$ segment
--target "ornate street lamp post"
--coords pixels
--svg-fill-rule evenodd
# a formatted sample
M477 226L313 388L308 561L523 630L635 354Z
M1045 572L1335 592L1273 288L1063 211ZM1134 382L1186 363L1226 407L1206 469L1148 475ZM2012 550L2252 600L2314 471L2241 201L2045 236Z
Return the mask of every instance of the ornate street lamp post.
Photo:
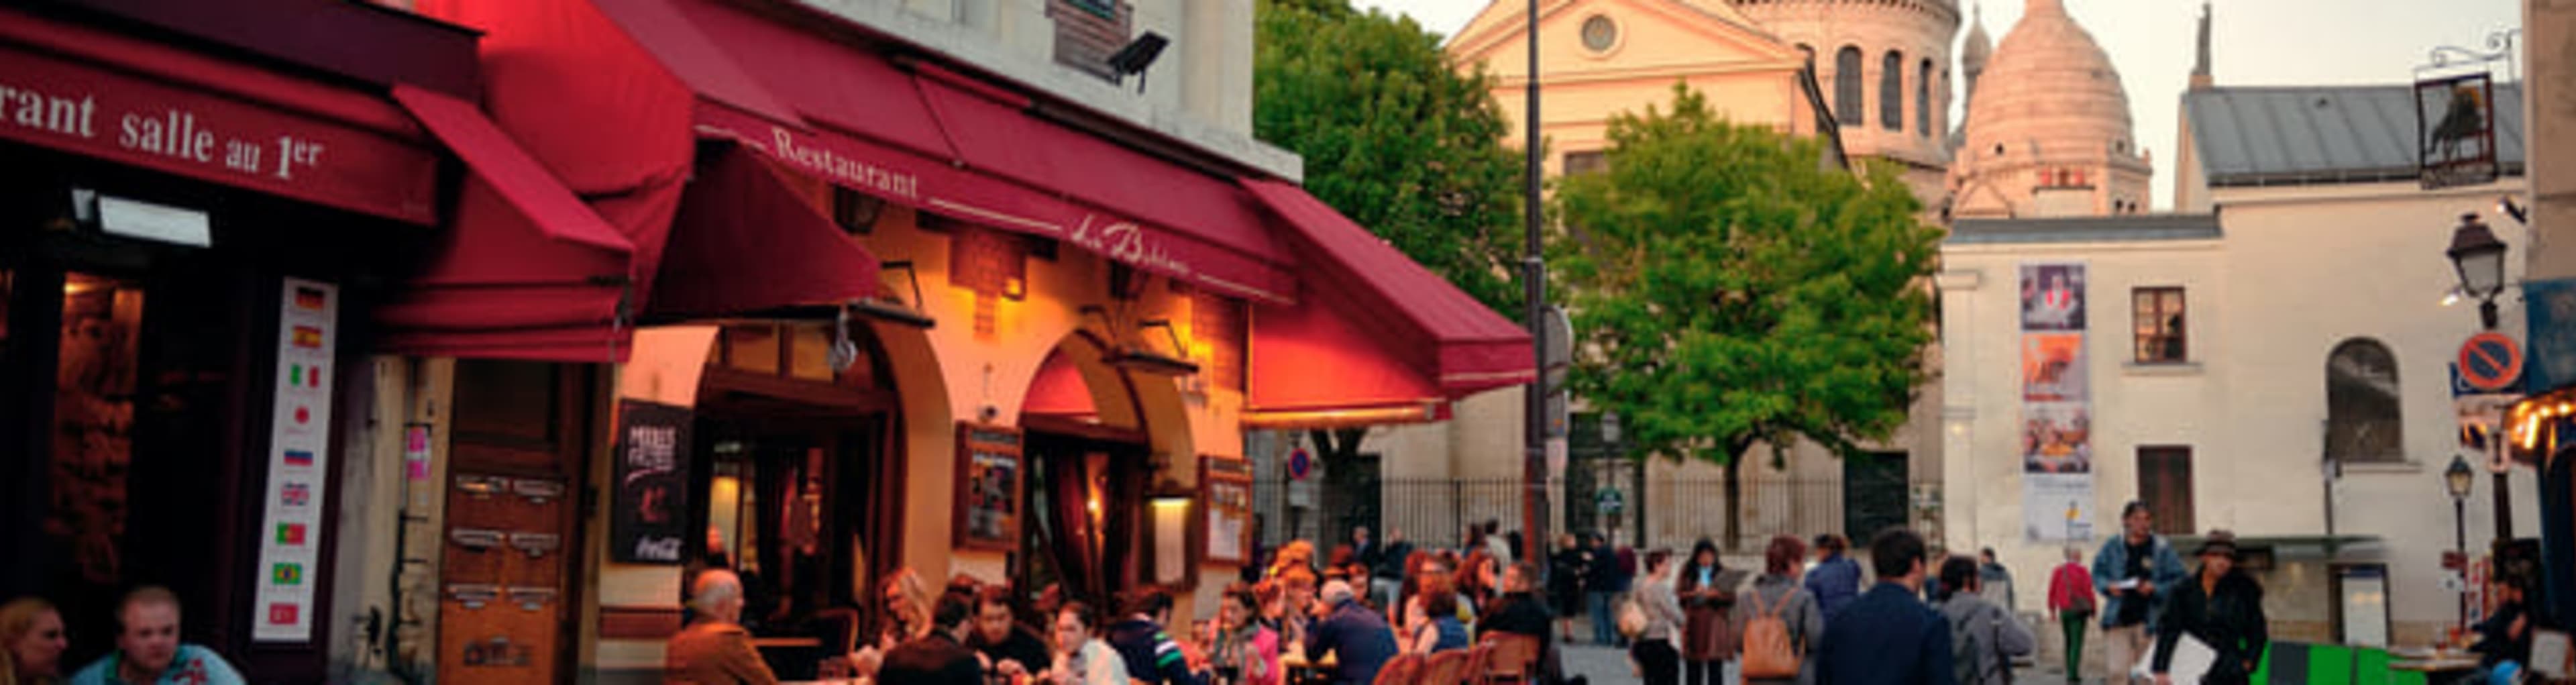
M2478 300L2483 330L2493 331L2499 324L2498 308L2494 300L2505 287L2507 245L2496 238L2491 229L2473 212L2463 214L2461 224L2455 228L2450 247L2446 252L2460 278L2460 289L2463 294ZM2507 470L2498 470L2494 472L2495 488L2495 530L2498 541L2512 539L2510 492Z

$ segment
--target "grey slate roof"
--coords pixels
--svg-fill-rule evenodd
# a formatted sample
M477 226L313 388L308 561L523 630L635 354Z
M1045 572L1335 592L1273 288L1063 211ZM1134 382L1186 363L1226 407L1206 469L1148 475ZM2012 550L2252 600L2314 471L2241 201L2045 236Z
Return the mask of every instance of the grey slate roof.
M2223 234L2215 214L2145 214L2119 216L2012 219L1961 219L1955 222L1944 244L1952 245L2179 241L2219 239Z
M2182 97L2199 155L2211 186L2363 182L2415 179L2418 175L2417 120L2411 84L2364 86L2278 87L2225 87L2188 91ZM2525 155L2522 92L2519 82L2493 84L2500 173L2520 175Z

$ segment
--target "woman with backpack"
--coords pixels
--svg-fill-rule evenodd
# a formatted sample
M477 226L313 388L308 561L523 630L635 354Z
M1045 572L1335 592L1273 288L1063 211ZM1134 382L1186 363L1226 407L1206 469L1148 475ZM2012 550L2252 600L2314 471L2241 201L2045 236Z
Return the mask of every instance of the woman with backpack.
M2065 563L2053 571L2049 586L2048 609L2062 627L2065 647L2064 659L2066 682L2072 684L2082 682L2082 661L2083 647L2089 624L2095 612L2094 583L2091 574L2082 562L2082 549L2070 546L2065 551Z
M1817 598L1801 586L1801 564L1806 554L1806 545L1794 536L1773 537L1766 550L1764 573L1754 581L1749 591L1741 594L1733 609L1733 619L1741 634L1740 669L1746 685L1785 685L1813 683L1814 671L1806 658L1814 642L1822 636L1824 620Z
M1678 596L1686 614L1681 651L1688 685L1708 685L1713 682L1721 685L1725 682L1724 663L1732 658L1736 647L1734 625L1729 613L1736 599L1733 586L1725 581L1716 545L1710 539L1702 538L1695 545L1691 555L1677 576Z
M2033 653L2037 647L2034 636L2004 609L1979 595L1981 583L1977 561L1966 556L1952 556L1941 564L1942 595L1936 609L1950 624L1956 681L1958 685L1997 685L2011 682L2011 659Z

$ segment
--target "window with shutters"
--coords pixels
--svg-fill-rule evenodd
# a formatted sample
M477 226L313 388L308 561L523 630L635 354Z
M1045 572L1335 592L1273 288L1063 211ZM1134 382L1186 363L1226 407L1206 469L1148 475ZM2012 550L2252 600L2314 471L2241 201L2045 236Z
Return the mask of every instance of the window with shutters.
M2328 458L2351 462L2395 462L2403 460L2402 424L2397 363L2389 349L2378 341L2356 337L2337 345L2329 356L2327 397L2328 409L2326 446Z
M1125 45L1130 38L1132 9L1117 0L1048 0L1047 13L1055 25L1053 57L1057 63L1107 81L1116 82L1119 74L1108 63L1108 58Z
M2155 533L2168 535L2187 535L2195 531L2192 467L2192 448L2188 446L2140 446L2137 452L2139 480L2139 501L2145 503L2153 516Z
M1904 71L1903 57L1900 52L1890 51L1884 55L1880 77L1879 97L1881 125L1890 131L1901 131L1903 127L1903 110L1904 94L1901 77Z
M1862 52L1855 46L1846 46L1837 51L1834 79L1834 109L1837 122L1844 125L1855 126L1864 124L1862 73Z

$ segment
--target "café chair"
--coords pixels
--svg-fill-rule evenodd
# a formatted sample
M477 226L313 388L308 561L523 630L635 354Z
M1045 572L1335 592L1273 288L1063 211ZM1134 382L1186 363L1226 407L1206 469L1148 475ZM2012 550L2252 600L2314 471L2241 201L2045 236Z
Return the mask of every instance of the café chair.
M1484 683L1525 683L1536 681L1534 675L1544 645L1538 637L1504 633L1488 633L1481 642L1490 649L1482 669L1474 673Z
M1465 668L1470 657L1469 650L1453 649L1434 653L1426 661L1420 677L1416 682L1420 685L1460 685L1466 675Z
M1468 654L1465 665L1462 669L1460 681L1462 685L1477 685L1485 682L1491 659L1496 647L1490 643L1477 643L1466 650Z
M1386 662L1373 680L1371 685L1415 685L1425 666L1424 660L1420 655L1407 654L1395 656Z

